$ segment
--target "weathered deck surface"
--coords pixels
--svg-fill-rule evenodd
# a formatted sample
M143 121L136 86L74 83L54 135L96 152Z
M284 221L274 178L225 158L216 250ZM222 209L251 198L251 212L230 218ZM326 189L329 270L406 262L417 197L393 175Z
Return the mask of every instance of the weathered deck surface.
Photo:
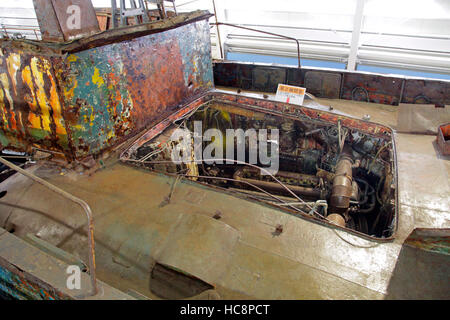
M183 181L176 184L169 204L162 206L165 197L169 195L174 179L151 173L112 161L103 169L89 177L73 172L60 172L58 168L38 167L36 173L88 202L94 212L97 267L99 279L126 293L129 288L153 298L157 298L151 291L150 269L158 261L188 272L213 285L222 298L313 299L450 298L450 260L448 255L412 251L402 244L414 228L450 228L449 180L450 160L438 155L434 136L396 134L398 162L400 218L395 240L387 243L378 243L300 218L294 217L265 206ZM22 237L31 233L87 261L86 218L78 207L19 175L15 175L0 186L9 192L0 202L0 224L7 220L17 225L15 235ZM356 117L370 113L372 121L395 127L397 114L394 107L335 100L320 99L321 104L332 104L334 109ZM273 232L278 224L284 225L282 234L274 236ZM211 218L218 210L223 214L219 221Z

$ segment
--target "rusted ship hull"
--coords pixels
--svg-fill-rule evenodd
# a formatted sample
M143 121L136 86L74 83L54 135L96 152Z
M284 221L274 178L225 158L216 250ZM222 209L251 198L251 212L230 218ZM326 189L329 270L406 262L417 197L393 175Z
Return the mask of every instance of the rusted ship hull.
M73 160L97 154L120 143L173 112L179 104L213 88L208 22L204 20L210 15L201 12L193 15L176 17L180 21L175 29L172 21L153 24L151 29L140 30L138 26L117 34L117 30L107 31L103 37L94 36L68 45L60 44L46 44L4 40L1 43L0 70L0 106L2 123L0 137L3 148L31 151L34 147L63 153L66 158Z

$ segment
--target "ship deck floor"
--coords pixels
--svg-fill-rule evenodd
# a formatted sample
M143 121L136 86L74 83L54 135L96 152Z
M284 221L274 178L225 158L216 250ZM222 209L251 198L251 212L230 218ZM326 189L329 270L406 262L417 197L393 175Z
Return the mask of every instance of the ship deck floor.
M235 197L185 180L175 182L174 178L152 173L121 163L112 156L106 163L106 167L89 176L44 165L31 168L37 175L83 199L90 205L94 213L97 268L98 278L125 293L130 289L154 299L160 298L152 287L150 272L155 262L176 267L214 285L221 298L317 299L450 298L448 290L450 284L448 256L427 252L421 256L405 247L403 243L414 228L450 228L450 163L449 158L439 154L434 136L402 133L395 136L398 162L399 212L398 230L393 241L385 243L371 241L340 230L290 215L262 204ZM9 192L0 202L0 224L7 219L16 225L15 235L24 239L29 232L87 262L86 217L79 207L24 177L16 174L0 186ZM371 120L395 128L397 116L396 107L339 100L317 99L322 105L332 105L333 109L358 118L370 113ZM279 223L284 226L282 235L275 236L273 231ZM219 210L223 217L219 220L211 218ZM170 203L164 200L172 192ZM259 97L262 93L247 93Z

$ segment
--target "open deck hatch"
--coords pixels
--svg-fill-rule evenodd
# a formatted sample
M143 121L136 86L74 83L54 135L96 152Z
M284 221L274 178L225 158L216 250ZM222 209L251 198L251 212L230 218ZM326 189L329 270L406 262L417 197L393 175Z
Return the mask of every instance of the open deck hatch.
M226 94L216 92L205 96L186 106L147 132L130 148L122 154L122 160L153 171L175 176L179 176L241 196L271 204L288 213L336 225L358 234L379 239L392 239L396 226L396 177L395 148L391 129L377 124L313 109L270 101ZM174 155L188 155L187 161L174 162ZM261 131L267 134L265 144L259 139ZM186 137L175 133L181 129L191 134ZM276 166L267 159L279 161ZM263 148L266 157L261 157Z

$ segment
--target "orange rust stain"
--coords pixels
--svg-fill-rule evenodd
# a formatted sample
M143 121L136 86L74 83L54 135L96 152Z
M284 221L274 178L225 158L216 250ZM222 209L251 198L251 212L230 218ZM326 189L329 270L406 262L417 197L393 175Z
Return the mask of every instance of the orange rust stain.
M41 70L40 62L37 57L32 58L30 63L33 76L37 87L36 92L37 100L41 110L42 118L41 116L42 122L42 129L51 132L50 125L50 115L49 111L48 100L45 93L44 87L44 83L43 74Z
M15 112L11 110L10 123L11 121L11 129L15 131L17 131L17 123L15 117Z
M108 77L112 83L114 85L115 85L119 84L120 80L120 78L114 73L108 73Z
M37 87L36 93L38 102L41 109L42 115L43 129L49 131L50 131L50 110L52 110L54 123L55 122L57 134L67 134L61 114L61 107L55 81L50 71L50 65L48 61L43 58L41 62L35 57L31 59L31 68ZM47 97L44 88L44 81L43 76L44 72L48 77L51 83L50 90L50 97Z
M38 112L38 108L33 81L32 82L32 77L31 70L29 66L27 66L23 69L22 74L22 79L25 84L29 87L31 93L31 97L28 96L25 100L26 100L28 104L30 109L32 112L29 113L28 119L31 124L31 127L37 129L42 129L40 118L36 113Z
M59 134L65 135L67 134L62 116L62 114L60 102L55 81L49 70L47 70L47 74L49 77L51 84L50 99L50 103L52 107L53 111L53 116L56 126L56 133Z
M147 52L148 48L143 47L133 46L134 51L130 52L128 58L123 61L124 69L127 70L127 81L129 85L129 92L134 105L133 118L134 125L139 128L144 127L154 118L166 110L168 106L174 106L186 96L187 90L185 83L183 69L183 63L178 43L176 40L169 45L162 43L154 44L154 49L157 55L149 55ZM166 73L154 72L161 69L167 68L168 60L170 60L170 68ZM133 85L137 79L139 79L140 86ZM145 90L142 88L151 88Z

